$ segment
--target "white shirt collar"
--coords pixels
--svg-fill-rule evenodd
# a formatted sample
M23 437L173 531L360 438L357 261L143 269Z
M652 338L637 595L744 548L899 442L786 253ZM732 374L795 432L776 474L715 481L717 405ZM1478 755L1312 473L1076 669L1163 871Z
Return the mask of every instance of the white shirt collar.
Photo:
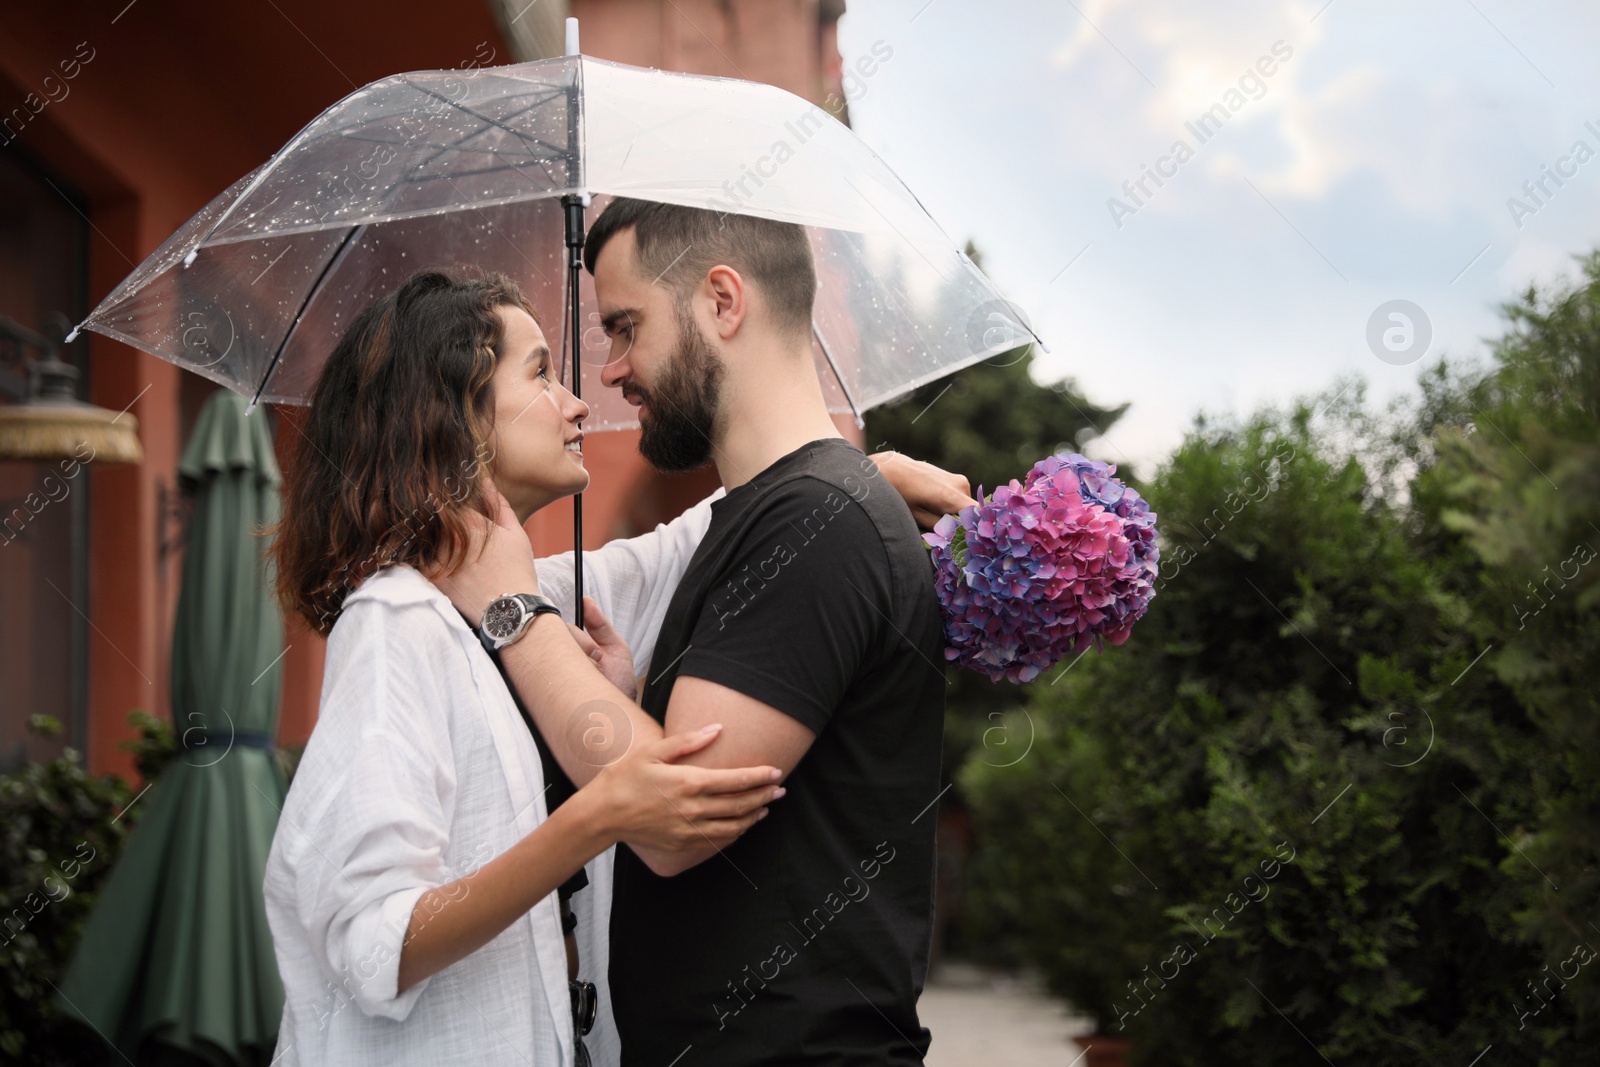
M417 569L408 564L398 563L383 567L371 575L346 597L343 606L363 600L372 600L391 605L429 603L435 606L455 628L470 632L463 618L446 595Z

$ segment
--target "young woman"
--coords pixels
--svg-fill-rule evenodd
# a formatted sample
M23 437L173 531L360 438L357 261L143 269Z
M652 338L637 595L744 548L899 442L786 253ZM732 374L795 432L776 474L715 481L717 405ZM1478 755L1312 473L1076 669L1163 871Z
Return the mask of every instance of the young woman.
M622 840L657 850L730 844L782 796L775 767L712 771L671 762L715 742L716 730L635 745L574 792L506 683L502 664L438 589L474 545L472 513L492 518L503 494L518 521L589 483L576 444L587 408L556 381L548 347L525 297L501 276L433 270L416 275L354 320L322 371L286 474L283 515L274 549L280 599L328 641L319 719L289 791L268 861L265 904L287 997L275 1064L586 1063L581 1036L595 1012L576 998L577 957L601 986L596 1058L609 1062L617 1052L603 991L611 846ZM720 490L669 525L585 554L586 617L603 645L568 627L625 694L649 661L666 603L707 525ZM924 505L949 493L925 464L883 464L892 485ZM571 617L572 554L537 561L540 590ZM578 938L562 938L567 897L579 903ZM584 730L594 710L575 706L562 716Z

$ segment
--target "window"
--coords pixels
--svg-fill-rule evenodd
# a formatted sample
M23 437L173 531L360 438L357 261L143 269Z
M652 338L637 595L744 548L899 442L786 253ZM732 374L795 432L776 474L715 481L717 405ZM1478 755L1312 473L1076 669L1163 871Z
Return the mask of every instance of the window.
M67 743L82 751L87 737L87 623L72 604L86 604L88 469L80 466L71 478L64 477L60 462L0 461L0 771L10 771L25 758L50 759ZM87 227L80 208L56 191L70 188L58 178L45 172L13 144L0 154L0 313L39 333L52 313L61 313L75 323L85 315ZM0 402L11 402L26 391L27 377L15 366L0 366ZM27 724L33 714L48 714L64 724L64 735L51 743L28 733ZM80 397L87 391L86 342L78 341L61 358L80 367Z

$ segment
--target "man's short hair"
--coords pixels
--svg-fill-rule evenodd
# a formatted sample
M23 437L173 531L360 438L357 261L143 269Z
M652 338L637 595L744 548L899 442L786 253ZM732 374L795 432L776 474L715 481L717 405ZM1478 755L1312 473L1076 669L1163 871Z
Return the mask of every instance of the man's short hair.
M776 328L790 335L809 336L816 288L816 274L809 240L802 226L760 218L629 198L617 198L601 213L587 235L583 262L592 275L600 253L613 236L631 227L634 231L638 269L673 292L680 304L686 302L690 290L716 265L725 263L760 288L771 308Z

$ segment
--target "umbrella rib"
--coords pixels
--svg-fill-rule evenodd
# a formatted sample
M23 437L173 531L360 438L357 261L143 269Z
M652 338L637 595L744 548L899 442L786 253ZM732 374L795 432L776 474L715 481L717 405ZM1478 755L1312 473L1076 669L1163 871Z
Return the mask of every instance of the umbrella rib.
M564 87L550 93L543 98L531 102L520 111L513 112L505 116L504 121L509 123L519 119L536 108L541 107L560 97L566 97L568 90ZM564 154L566 149L558 147L532 135L528 135L534 142L546 147L559 154Z
M448 99L429 88L419 86L408 82L424 94L430 96L463 113L470 116L487 125L498 128L525 143L542 143L536 138L532 138L498 120L491 118Z
M440 151L412 166L401 178L401 183L418 185L451 177L444 174L433 174L417 177L418 173L452 151L467 153L486 154L497 159L501 158L498 149L478 149L464 148L459 145L442 147ZM459 177L472 177L508 170L525 177L521 167L514 163L502 163L502 166L455 175ZM542 168L553 189L558 188L558 183L548 170L548 159L531 155L529 159ZM559 154L564 151L537 138L532 138L533 143L541 145Z
M412 166L408 172L402 177L402 181L410 182L410 174L435 161L451 151L459 149L461 141L453 145L429 145L437 150L434 154ZM417 91L442 101L448 102L444 97L408 79L402 78L401 82ZM385 116L385 121L391 118L407 118L407 114ZM339 130L340 136L354 139L352 134ZM410 141L402 141L401 144L410 145ZM362 124L357 124L355 128L360 129ZM482 133L482 129L472 134Z
M812 333L823 353L850 406L857 423L858 428L864 426L864 421L859 407L851 389L846 381L832 352L830 347L813 320L812 327Z
M355 133L340 133L341 140L370 144L376 144L398 147L438 149L441 153L460 148L459 144L432 143L410 139L395 140L371 134Z
M476 177L510 171L526 177L526 172L520 167L514 164L504 164L475 170L452 173L436 173L414 178L408 176L403 179L404 183L418 185ZM550 182L548 189L550 196L563 191L563 187L546 169L545 173ZM535 190L543 188L530 180L530 184ZM544 161L536 161L542 167Z
M411 140L396 141L377 136L356 134L342 134L341 138L346 141L400 147L419 147L439 150L433 155L415 166L423 166L436 160L445 153L454 151L466 154L476 154L499 156L500 152L498 148L477 148L464 145L465 141L487 131L483 129L453 144L419 142ZM565 150L531 134L526 140L549 150L553 155L564 156ZM541 161L548 157L530 156L534 160Z
M510 122L521 118L536 107L541 107L560 97L564 97L568 94L565 88L558 92L554 92L544 99L530 104L522 110L506 116L506 121ZM557 156L565 156L569 149L549 143L542 138L531 135L526 135L531 138L533 142L548 149Z
M341 261L351 246L355 237L366 228L364 224L349 229L335 252L329 259L308 291L291 325L277 349L246 411L248 415L260 400L283 354L296 332L311 302L320 290L322 283Z
M410 147L415 143L409 139L393 141L373 136L364 136L341 129L333 131L343 138L368 143L395 145ZM564 94L565 89L556 89L545 93L520 110L507 117L506 121L512 121ZM438 149L436 154L416 164L412 169L414 171L431 163L450 151L466 151L459 140L455 145L436 144L423 146ZM407 117L403 115L389 115L380 120L365 120L353 128L358 130L375 122ZM565 150L535 137L532 142L558 154ZM406 84L422 92L428 93L438 99L446 99L407 80ZM469 138L487 132L489 120L485 120L485 127L469 135ZM497 154L492 148L488 154Z
M352 136L347 130L364 128L378 122L408 117L408 112L395 111L379 118L367 117L353 123L347 127L333 129L329 132L345 136ZM540 97L531 101L525 108L508 116L508 120L520 117L528 111L545 104L565 94L565 87L551 89L541 94L530 94ZM429 91L411 80L404 83L421 92Z
M484 149L466 148L459 141L456 145L436 146L440 150L433 155L414 164L402 178L402 182L420 184L420 180L437 180L441 175L431 175L419 180L412 176L450 152L471 153L491 156L497 159L501 158L499 150L494 148ZM537 138L530 138L531 142L546 148L556 155L564 155L566 151ZM528 158L540 166L547 164L549 158L531 155ZM502 165L498 170L510 170L521 173L520 169L515 163ZM464 177L484 173L493 173L494 169L460 175ZM394 142L370 141L368 143L391 144ZM350 140L363 140L351 136Z

